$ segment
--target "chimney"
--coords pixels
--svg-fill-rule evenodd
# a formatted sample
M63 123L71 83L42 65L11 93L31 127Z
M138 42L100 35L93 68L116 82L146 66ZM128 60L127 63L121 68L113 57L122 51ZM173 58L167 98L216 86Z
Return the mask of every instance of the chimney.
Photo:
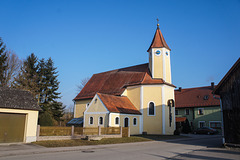
M181 92L182 88L183 87L179 87L179 92Z
M213 91L214 87L214 82L211 82L211 88Z

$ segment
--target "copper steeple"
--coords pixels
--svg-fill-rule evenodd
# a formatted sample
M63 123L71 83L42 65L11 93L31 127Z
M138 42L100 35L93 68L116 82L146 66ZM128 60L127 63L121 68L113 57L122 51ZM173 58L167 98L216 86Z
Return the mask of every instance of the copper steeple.
M171 50L167 44L159 28L159 24L157 22L157 27L154 37L150 46L148 50L147 49L148 53L150 49L153 48L162 48L164 47L170 50L171 52ZM158 19L157 20L158 22Z

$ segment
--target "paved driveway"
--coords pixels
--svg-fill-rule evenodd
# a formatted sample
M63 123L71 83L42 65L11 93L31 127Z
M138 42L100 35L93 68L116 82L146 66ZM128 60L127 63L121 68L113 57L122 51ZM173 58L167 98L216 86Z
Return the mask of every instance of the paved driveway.
M161 141L145 142L125 144L104 145L92 146L67 147L55 148L47 148L29 145L24 146L23 148L14 146L8 146L13 151L8 151L4 149L6 151L0 151L0 160L43 160L51 160L55 159L62 160L73 160L80 159L89 160L87 159L96 160L125 160L134 159L139 160L180 159L228 159L226 160L235 159L239 159L240 155L240 152L230 151L219 147L221 146L221 136L210 135L199 138L190 138L178 140Z

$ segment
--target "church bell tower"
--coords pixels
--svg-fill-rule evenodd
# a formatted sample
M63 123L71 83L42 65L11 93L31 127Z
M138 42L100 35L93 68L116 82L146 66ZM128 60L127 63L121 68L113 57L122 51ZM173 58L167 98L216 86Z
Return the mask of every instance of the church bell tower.
M171 77L171 71L170 56L170 52L171 50L167 44L163 36L159 27L159 24L157 24L157 28L153 39L151 44L148 50L147 51L149 54L149 69L151 73L153 79L162 79L166 82L172 84Z

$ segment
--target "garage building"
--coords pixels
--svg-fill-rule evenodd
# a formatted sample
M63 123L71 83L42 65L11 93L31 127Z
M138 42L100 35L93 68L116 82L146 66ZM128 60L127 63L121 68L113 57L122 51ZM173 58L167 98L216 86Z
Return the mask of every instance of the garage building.
M5 87L0 87L0 143L6 143L23 142L27 143L36 141L37 125L38 117L38 113L41 109L38 105L35 99L31 93L27 91Z

